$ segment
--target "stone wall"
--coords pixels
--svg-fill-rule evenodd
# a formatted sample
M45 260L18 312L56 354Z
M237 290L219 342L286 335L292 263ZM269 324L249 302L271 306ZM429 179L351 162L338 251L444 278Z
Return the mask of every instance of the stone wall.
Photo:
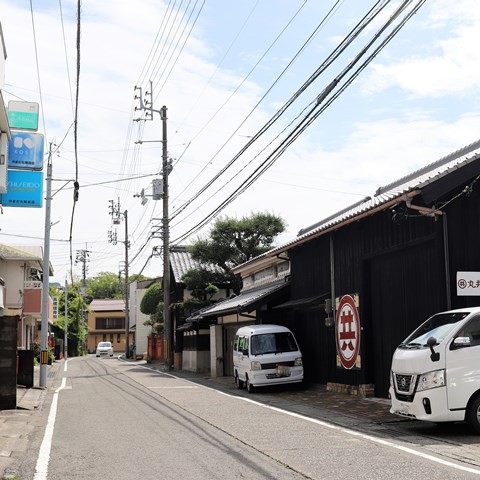
M327 385L327 391L339 393L343 393L356 396L363 397L374 397L375 388L373 384L351 385L336 383L329 382Z

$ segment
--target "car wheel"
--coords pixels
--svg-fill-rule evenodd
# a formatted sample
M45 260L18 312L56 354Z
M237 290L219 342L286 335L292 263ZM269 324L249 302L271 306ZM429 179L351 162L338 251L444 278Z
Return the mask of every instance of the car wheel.
M239 379L238 373L236 371L235 376L235 382L237 389L243 389L244 386L244 382L243 381Z
M246 379L246 386L247 390L249 393L253 393L254 391L254 387L250 381L250 380L247 374Z
M470 403L467 408L466 419L470 427L475 433L480 434L480 395L477 395Z

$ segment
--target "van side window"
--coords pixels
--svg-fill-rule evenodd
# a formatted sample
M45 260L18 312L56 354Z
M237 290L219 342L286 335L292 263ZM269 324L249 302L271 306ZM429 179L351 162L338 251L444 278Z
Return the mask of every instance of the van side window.
M245 351L243 350L248 350L248 337L244 336L246 337L240 337L239 341L238 350L241 352Z
M471 342L471 346L475 346L480 345L480 317L477 317L473 319L465 326L464 331L464 336L465 336L469 337Z

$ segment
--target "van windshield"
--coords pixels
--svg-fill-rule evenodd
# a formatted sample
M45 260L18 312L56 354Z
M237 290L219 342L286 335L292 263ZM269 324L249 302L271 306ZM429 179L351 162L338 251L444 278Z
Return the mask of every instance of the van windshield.
M259 355L273 353L277 354L277 353L297 351L298 347L294 337L291 332L276 332L278 333L273 333L254 335L251 338L251 353L254 355Z
M420 345L425 346L429 337L436 337L438 344L447 336L449 335L451 331L458 327L458 324L470 313L466 312L457 312L455 313L447 313L435 315L427 320L408 337L401 346L416 345Z

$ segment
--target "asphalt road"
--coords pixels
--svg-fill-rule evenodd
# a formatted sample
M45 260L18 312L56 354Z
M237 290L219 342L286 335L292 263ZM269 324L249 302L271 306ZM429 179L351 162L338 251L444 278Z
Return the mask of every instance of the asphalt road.
M39 423L47 420L46 416L50 411L50 419L46 431L51 433L50 449L46 449L44 429L40 428L32 439L32 447L21 466L20 479L34 478L33 472L42 465L48 465L48 470L36 476L34 480L79 479L101 478L111 480L154 479L171 480L260 479L377 479L423 479L431 477L446 479L461 479L480 478L480 469L451 459L400 439L382 437L338 426L322 420L307 417L257 402L254 397L237 397L156 371L114 359L100 359L89 357L69 359L61 389L50 398L39 418ZM52 406L56 407L55 423L52 422Z

